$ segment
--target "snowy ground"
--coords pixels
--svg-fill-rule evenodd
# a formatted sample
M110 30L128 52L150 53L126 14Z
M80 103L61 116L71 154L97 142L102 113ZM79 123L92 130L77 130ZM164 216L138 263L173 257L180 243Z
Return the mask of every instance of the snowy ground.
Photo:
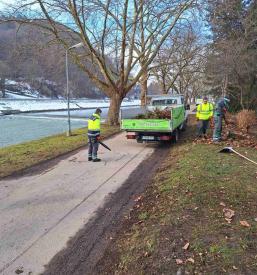
M15 110L26 111L32 111L55 110L67 109L67 104L66 100L62 100L36 99L20 99L22 100L14 99L1 99L0 102L0 111L1 109L10 108ZM70 105L70 109L90 108L105 107L109 107L110 103L109 101L101 100L91 100L87 99L85 100L71 100ZM139 100L134 100L136 101L123 101L122 106L129 106L138 105L140 104Z

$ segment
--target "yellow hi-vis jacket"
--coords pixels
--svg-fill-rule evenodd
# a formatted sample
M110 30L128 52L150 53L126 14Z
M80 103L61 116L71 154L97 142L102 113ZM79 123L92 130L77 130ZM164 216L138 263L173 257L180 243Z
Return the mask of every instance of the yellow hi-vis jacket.
M88 135L91 136L99 136L100 134L100 115L96 114L94 114L89 118L88 123Z
M202 103L197 106L197 110L196 117L197 118L200 120L209 120L213 115L213 104L212 104L208 102L205 104L206 103Z

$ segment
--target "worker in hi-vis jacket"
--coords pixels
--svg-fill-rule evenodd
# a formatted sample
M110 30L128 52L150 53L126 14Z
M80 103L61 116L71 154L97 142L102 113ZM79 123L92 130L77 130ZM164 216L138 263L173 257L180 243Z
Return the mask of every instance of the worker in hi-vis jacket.
M207 138L207 130L209 126L210 121L212 120L213 114L213 104L209 102L207 97L203 97L203 102L197 106L196 119L197 117L198 125L198 137L204 136L204 138Z
M88 141L89 145L88 152L88 161L98 162L102 160L97 157L98 147L99 147L100 133L100 116L102 112L101 109L97 108L94 114L89 118L88 123Z

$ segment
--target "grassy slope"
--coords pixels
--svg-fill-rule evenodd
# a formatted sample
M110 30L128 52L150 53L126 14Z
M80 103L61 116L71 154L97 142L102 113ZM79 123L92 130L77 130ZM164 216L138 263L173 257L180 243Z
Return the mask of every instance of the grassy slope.
M74 131L72 137L67 137L66 134L62 134L44 138L37 140L16 145L5 147L0 149L0 178L10 175L15 172L17 172L36 164L56 157L86 145L87 141L86 129L82 128ZM119 131L119 127L110 127L106 125L102 125L102 137L106 137L110 135Z
M227 272L231 274L257 274L257 222L253 219L257 218L257 167L233 155L218 153L220 147L216 145L195 144L188 142L173 147L170 152L170 156L162 166L155 178L153 183L148 189L142 200L140 200L132 213L131 218L124 224L124 231L114 244L114 248L107 254L105 265L106 274L160 274L176 274L179 270L189 272L185 274L222 274ZM229 208L235 211L235 215L230 224L224 219L223 208ZM240 151L257 160L256 149L241 149ZM240 221L247 221L251 227L241 226ZM190 244L188 249L184 251L183 247L186 243ZM182 260L183 264L177 264L176 259Z

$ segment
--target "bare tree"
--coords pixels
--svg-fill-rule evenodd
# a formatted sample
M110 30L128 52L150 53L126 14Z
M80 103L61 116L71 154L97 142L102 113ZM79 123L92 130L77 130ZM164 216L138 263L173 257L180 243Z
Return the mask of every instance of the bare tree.
M257 40L256 24L257 5L256 1L242 1L238 0L228 1L214 0L216 1L208 1L208 19L213 35L210 47L206 72L207 80L211 90L216 95L230 94L232 101L232 105L234 109L247 108L256 108L257 100L256 87L257 79L256 68L257 54L256 50Z
M106 95L111 98L111 102L107 121L111 124L117 124L121 102L129 91L143 76L154 59L165 40L179 21L183 20L182 15L184 15L192 9L196 3L196 0L173 0L169 1L157 0L93 0L81 1L71 0L66 1L52 0L47 2L40 0L26 2L17 0L9 14L16 21L23 23L32 24L44 29L47 33L51 33L59 43L63 45L67 50L74 42L82 42L84 46L84 50L71 50L70 54L73 60ZM142 34L144 38L144 42L142 45ZM87 66L89 60L90 68Z
M167 94L171 89L177 93L184 94L187 100L188 96L188 92L193 90L194 82L198 81L200 72L203 71L203 46L199 42L199 38L196 34L191 26L188 26L184 32L177 32L170 36L159 52L156 59L151 68L151 72L156 78L160 84L162 88L162 93Z

